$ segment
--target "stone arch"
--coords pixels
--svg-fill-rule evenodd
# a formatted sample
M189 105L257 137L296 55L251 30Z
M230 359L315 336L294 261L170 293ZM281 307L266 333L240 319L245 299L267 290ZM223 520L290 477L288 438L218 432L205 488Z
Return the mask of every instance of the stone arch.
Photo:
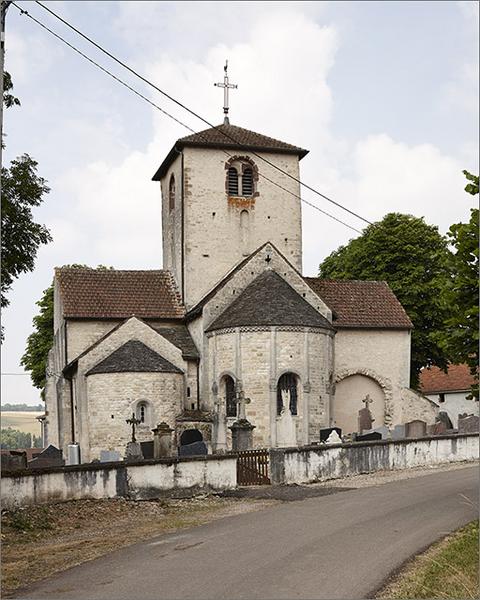
M226 183L226 191L228 195L232 195L229 192L229 180L228 173L231 168L235 168L241 179L245 170L246 169L251 170L251 177L253 181L253 193L248 195L251 197L256 197L259 195L257 187L259 176L258 168L254 161L248 155L235 155L228 159L225 164L225 168L227 172ZM241 186L239 184L238 194L242 194Z
M277 396L277 416L280 416L282 409L286 409L287 407L283 405L282 395L282 391L287 389L290 393L290 402L289 407L292 416L297 416L299 412L299 394L301 382L299 377L293 370L287 370L278 377L276 386Z
M187 445L199 441L203 441L203 436L201 432L197 429L185 429L180 436L180 445Z
M225 398L225 413L227 417L236 417L237 415L236 397L237 385L237 378L231 372L227 371L222 374L219 378L219 386L218 386L220 398Z
M392 408L392 400L393 392L391 382L369 369L346 369L337 373L335 379L335 395L333 407L333 416L335 424L343 429L343 433L350 433L357 430L358 411L365 406L361 401L368 393L374 401L370 408L375 420L373 426L378 427L391 424L393 415Z

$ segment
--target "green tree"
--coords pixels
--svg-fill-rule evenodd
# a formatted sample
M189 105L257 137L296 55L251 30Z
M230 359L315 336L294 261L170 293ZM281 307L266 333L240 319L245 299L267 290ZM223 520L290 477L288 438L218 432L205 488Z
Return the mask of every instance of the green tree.
M23 272L29 272L33 270L38 250L41 245L46 244L52 240L50 233L46 227L35 222L32 213L32 208L38 206L42 203L44 195L50 191L44 179L37 175L37 162L26 153L11 162L10 168L2 168L1 173L2 184L1 203L1 228L2 232L1 247L2 258L1 267L1 307L7 306L9 302L6 295L15 279ZM4 73L5 87L3 97L4 104L7 108L20 104L19 100L11 93L13 86L10 74Z
M445 369L448 363L446 352L437 342L436 335L444 329L445 307L441 300L441 295L449 280L450 255L446 238L439 233L437 227L427 224L422 218L396 213L389 213L382 220L367 227L361 236L340 247L324 260L319 269L319 276L323 278L340 279L380 280L387 282L405 309L413 324L411 362L411 385L417 388L419 371L422 367L435 365Z
M0 447L3 449L11 449L28 448L32 447L32 433L26 433L9 427L7 428L1 428L1 438Z
M466 363L469 367L476 380L472 390L472 396L479 398L478 381L479 337L478 329L479 315L479 287L478 283L479 263L479 212L478 208L471 209L469 222L453 224L447 234L454 251L451 256L451 264L452 278L451 285L445 289L443 297L447 313L446 323L447 327L443 335L439 338L442 346L448 354L452 363ZM479 194L479 177L463 171L466 177L470 182L465 186L465 191L474 196Z
M21 364L30 374L34 386L42 390L42 396L46 381L46 371L48 358L48 354L53 345L54 335L54 290L52 284L44 291L41 299L36 303L40 309L39 314L33 318L34 331L28 338L25 352L21 359Z

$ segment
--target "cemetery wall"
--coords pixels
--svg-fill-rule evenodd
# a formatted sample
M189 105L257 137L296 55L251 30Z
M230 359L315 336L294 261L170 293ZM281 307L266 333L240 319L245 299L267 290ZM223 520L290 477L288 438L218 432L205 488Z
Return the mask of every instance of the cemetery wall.
M456 462L479 460L478 434L456 435L396 441L386 440L371 442L362 442L329 446L280 449L272 451L271 467L272 483L279 484L295 484L327 480L380 471L402 469Z
M31 504L87 498L97 499L122 497L136 499L158 498L164 496L190 496L200 492L217 491L232 489L236 486L236 456L207 456L184 459L180 458L143 461L139 463L104 463L65 467L46 468L35 472L21 471L2 476L1 495L3 508L10 508Z

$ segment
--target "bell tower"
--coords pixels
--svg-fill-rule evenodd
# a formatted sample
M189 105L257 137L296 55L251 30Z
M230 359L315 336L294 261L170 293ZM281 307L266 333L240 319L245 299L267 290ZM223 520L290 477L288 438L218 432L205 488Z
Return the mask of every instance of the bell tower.
M224 88L224 124L178 139L152 179L160 182L162 201L163 267L173 272L187 310L192 308L234 268L264 243L271 241L300 272L302 267L301 207L299 176L299 161L309 152L298 147L229 123L228 91L234 85L229 83L226 64L224 84L215 84Z

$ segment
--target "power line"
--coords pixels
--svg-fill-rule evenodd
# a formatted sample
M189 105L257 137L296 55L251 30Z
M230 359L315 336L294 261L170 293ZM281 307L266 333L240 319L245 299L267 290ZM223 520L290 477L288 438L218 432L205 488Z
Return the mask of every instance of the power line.
M26 16L89 62L113 79L131 91L136 95L167 116L191 132L196 133L193 129L178 119L162 108L104 67L92 59L58 34L13 2L12 5L19 10L21 14ZM259 176L277 187L290 194L321 213L352 230L361 234L361 231L324 210L276 182L271 179L259 171ZM225 155L231 158L233 155L228 152L224 149L221 149ZM201 133L196 134L202 137Z
M36 0L38 5L102 52L145 83L194 116L210 127L214 129L239 146L241 146L238 140L228 133L221 130L206 119L182 103L143 76L112 54L89 37L41 2ZM371 226L372 222L325 195L302 181L255 152L251 151L253 155L312 192L345 211Z

